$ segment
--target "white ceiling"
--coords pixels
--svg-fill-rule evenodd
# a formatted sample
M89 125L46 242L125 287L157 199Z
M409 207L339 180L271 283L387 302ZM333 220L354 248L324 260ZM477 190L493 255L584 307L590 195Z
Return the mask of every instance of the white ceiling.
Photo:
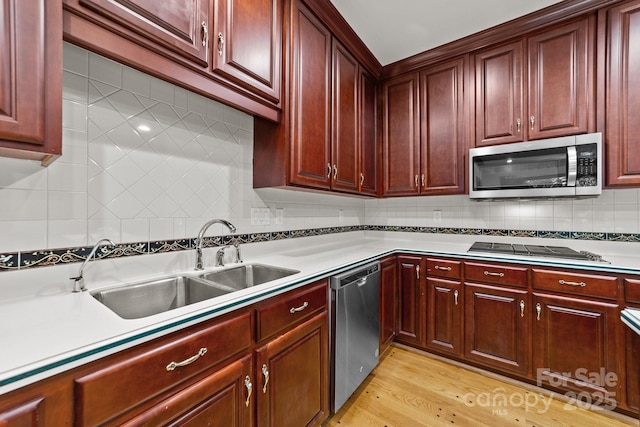
M559 0L330 0L383 66L399 60L458 39L559 2Z

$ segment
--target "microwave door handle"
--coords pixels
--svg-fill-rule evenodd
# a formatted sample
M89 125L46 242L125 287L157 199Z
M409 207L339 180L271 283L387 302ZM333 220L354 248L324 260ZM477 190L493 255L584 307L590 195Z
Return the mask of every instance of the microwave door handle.
M567 164L568 168L567 173L567 187L576 187L577 167L577 152L575 146L568 146L567 149Z

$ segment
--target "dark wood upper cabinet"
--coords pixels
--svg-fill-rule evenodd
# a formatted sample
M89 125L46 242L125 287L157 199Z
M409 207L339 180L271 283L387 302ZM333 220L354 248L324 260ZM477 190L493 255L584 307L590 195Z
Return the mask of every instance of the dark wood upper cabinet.
M529 68L528 107L528 140L586 133L595 126L595 113L594 109L595 91L594 85L595 17L591 15L577 21L552 28L528 38L528 64Z
M48 164L61 154L62 112L62 17L60 0L5 0L0 3L0 19L4 23L0 28L0 155L41 161L44 165Z
M524 118L523 67L523 41L519 40L509 44L485 50L475 55L476 122L475 126L477 146L517 142L523 141L525 133L523 122Z
M636 0L620 4L601 13L600 24L607 29L606 36L606 108L605 129L606 185L611 186L640 186L640 138L640 123L637 118L640 107L640 99L637 86L640 79L640 12L640 1Z
M594 66L595 48L595 18L591 14L578 20L558 25L507 44L483 50L475 54L476 84L476 146L490 145L585 133L595 130L595 70Z
M282 79L282 0L63 0L64 12L63 27L65 40L136 69L257 116L276 122L281 114L280 94Z
M430 67L420 73L420 125L421 129L420 146L421 159L420 190L421 194L449 194L464 193L466 186L465 169L469 124L465 99L465 77L467 70L467 56Z
M364 194L377 195L379 172L378 164L377 123L377 87L375 79L360 67L360 173L359 177L360 183L360 193Z
M209 0L78 0L80 5L96 12L110 19L155 43L161 44L176 53L205 67L207 66L209 52L208 45L212 35L210 33Z
M297 185L330 189L332 172L331 157L331 33L305 6L299 4L292 19L291 100L289 105L291 118L290 171L290 182Z
M311 9L301 2L291 1L285 13L285 37L288 67L286 71L284 108L280 123L272 123L256 118L254 130L254 187L293 187L317 190L328 190L345 193L375 195L376 189L376 86L354 54L330 30Z
M213 28L214 33L209 35L213 47L212 60L213 73L218 73L276 103L280 100L282 28L282 0L215 0L215 24Z
M420 190L420 173L419 112L418 74L414 73L385 81L382 87L383 106L381 119L382 123L382 155L383 163L382 196L407 195L418 195Z
M332 172L331 185L333 189L356 193L359 191L359 112L359 92L360 78L358 61L334 38L333 45L333 80L332 114L333 112L332 130L333 134L331 155L332 159Z

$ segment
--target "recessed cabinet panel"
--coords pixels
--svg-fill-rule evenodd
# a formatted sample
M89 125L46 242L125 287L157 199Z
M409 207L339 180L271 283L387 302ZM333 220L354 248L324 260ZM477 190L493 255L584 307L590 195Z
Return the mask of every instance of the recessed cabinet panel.
M377 142L377 120L376 122L377 111L376 80L361 69L360 104L360 179L360 192L365 194L376 195L378 188L378 158L377 153L378 149Z
M141 35L154 41L162 43L173 51L205 66L208 62L208 43L210 39L209 0L80 0L80 4L118 22Z
M420 256L398 256L399 279L398 302L398 316L396 340L399 342L424 348L425 342L426 310L426 297L424 273L426 264Z
M426 346L431 349L459 356L462 351L462 321L464 308L461 282L428 277L427 280L427 316L426 339Z
M281 0L216 0L215 33L209 35L212 45L213 71L221 74L238 84L257 92L275 103L280 100L282 4Z

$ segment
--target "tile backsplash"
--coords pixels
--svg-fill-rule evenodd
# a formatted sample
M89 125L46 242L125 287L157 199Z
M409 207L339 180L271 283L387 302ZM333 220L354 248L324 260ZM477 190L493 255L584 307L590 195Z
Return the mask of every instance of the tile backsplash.
M252 189L253 121L251 116L69 44L64 44L63 119L63 155L46 169L30 161L0 158L0 252L85 246L106 237L118 242L141 242L195 237L202 224L211 217L228 219L237 226L240 233L367 225L382 225L632 233L640 232L640 189L607 190L598 198L580 200L472 202L465 195L382 199L365 199L326 194L274 189ZM268 208L268 220L252 226L252 210ZM276 222L276 209L282 209L282 224ZM223 234L222 227L210 230L212 234Z

